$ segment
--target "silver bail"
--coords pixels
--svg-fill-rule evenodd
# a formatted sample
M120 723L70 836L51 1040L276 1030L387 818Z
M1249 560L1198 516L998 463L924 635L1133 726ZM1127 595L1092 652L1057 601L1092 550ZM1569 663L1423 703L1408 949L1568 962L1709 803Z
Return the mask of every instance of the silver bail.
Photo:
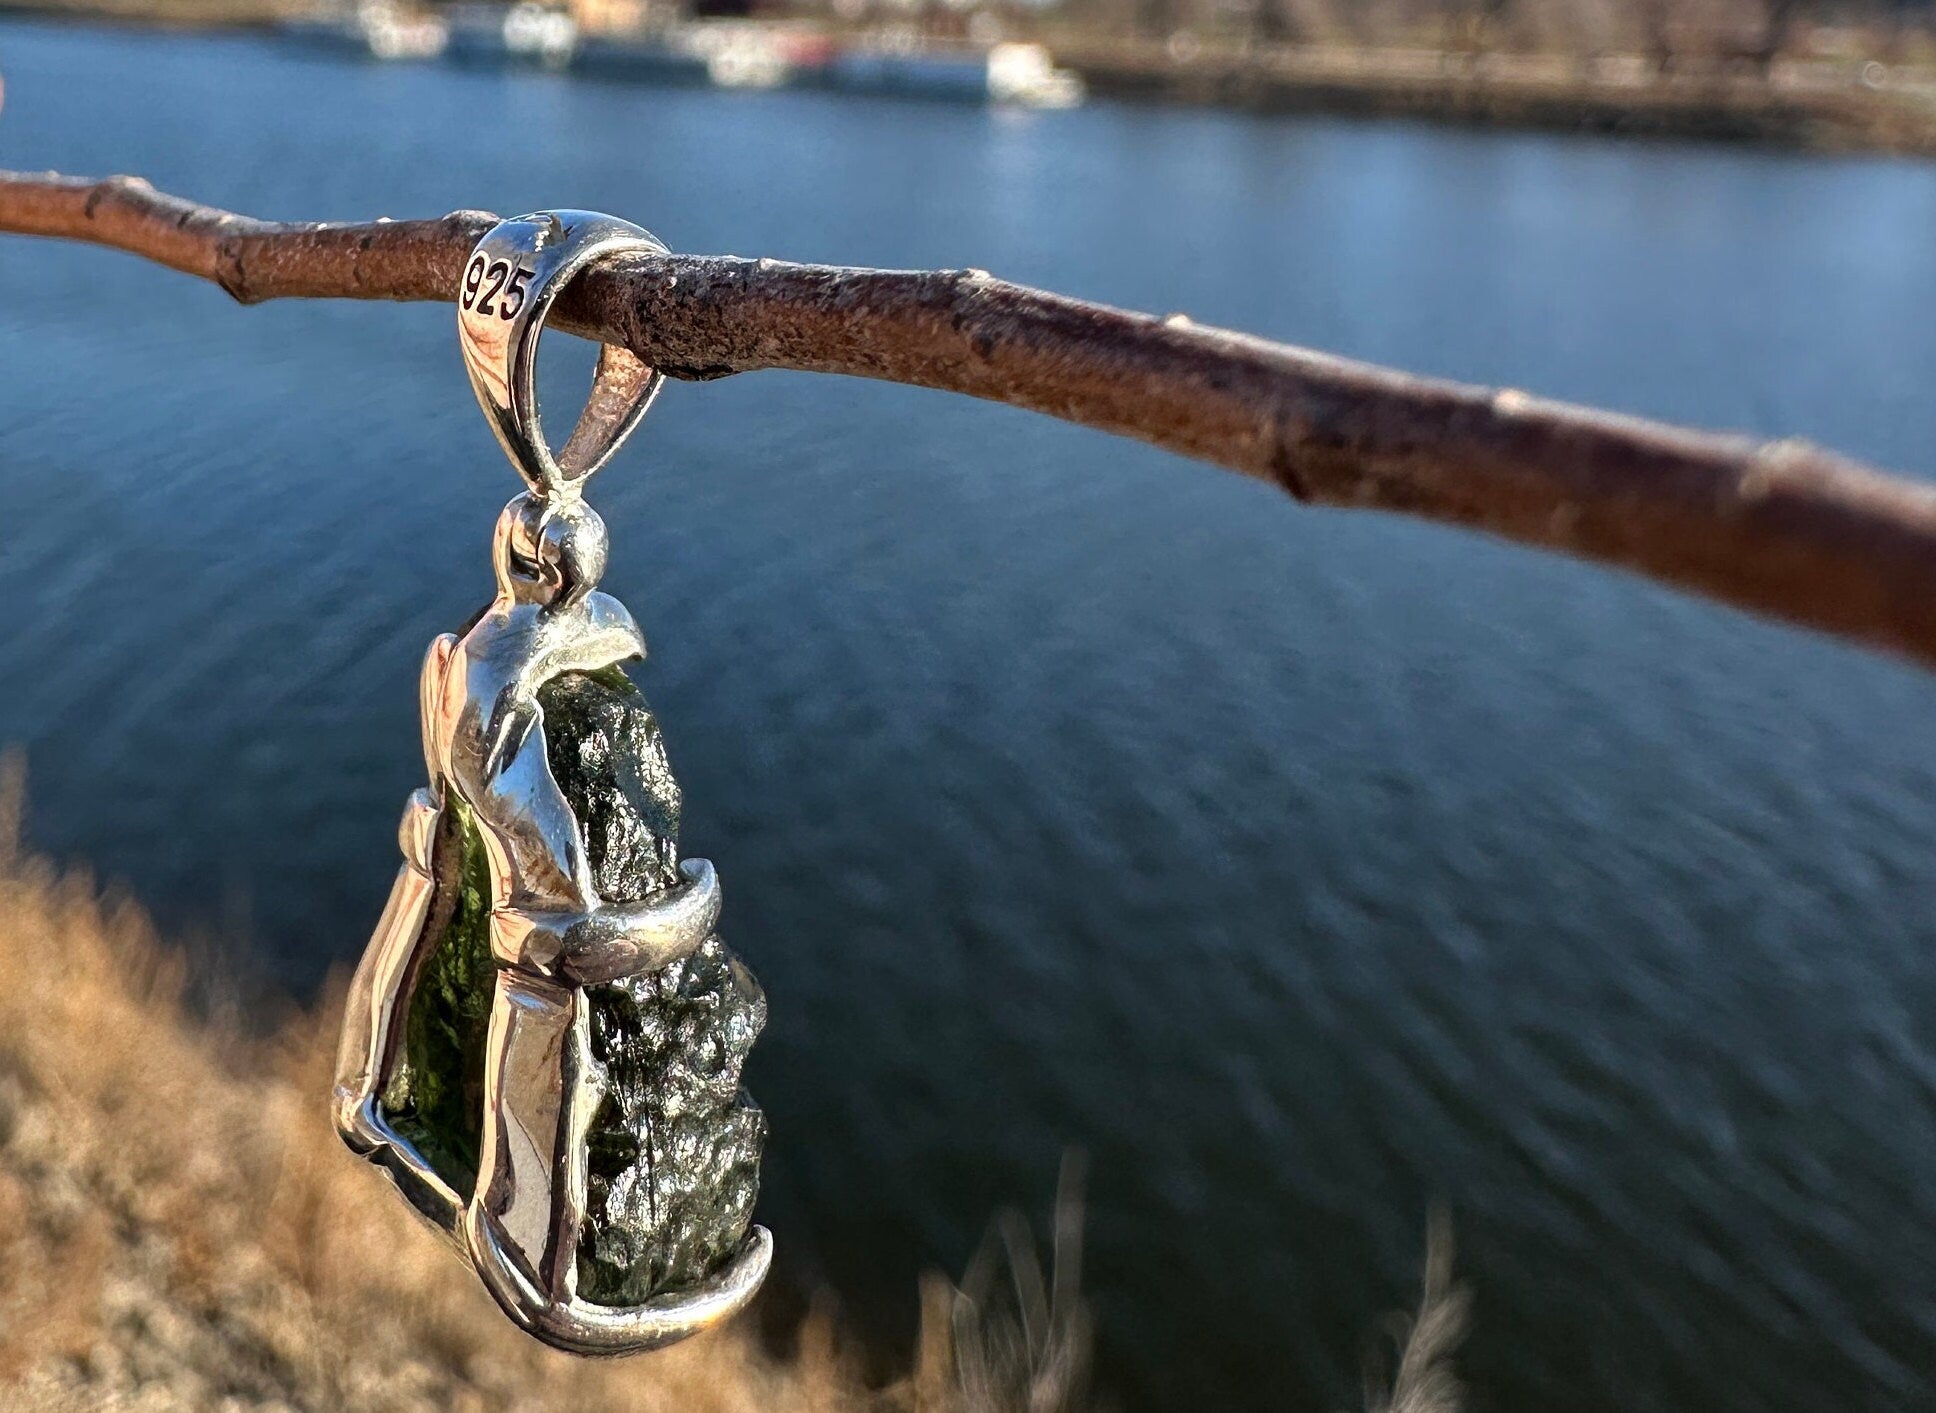
M472 387L502 447L532 490L548 498L577 494L585 480L607 461L643 417L665 379L625 347L602 345L590 397L563 450L554 454L543 432L535 381L536 356L545 321L558 294L577 273L596 260L618 252L668 253L665 244L642 228L609 215L573 210L535 212L499 223L478 242L466 264L457 302L460 346Z

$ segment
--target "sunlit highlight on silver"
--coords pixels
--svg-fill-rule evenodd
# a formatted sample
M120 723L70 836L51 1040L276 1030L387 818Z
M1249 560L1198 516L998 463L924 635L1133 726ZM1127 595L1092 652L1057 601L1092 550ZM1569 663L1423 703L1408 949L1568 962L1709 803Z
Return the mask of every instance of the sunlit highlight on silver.
M562 673L594 671L645 657L645 641L627 608L595 587L608 557L605 523L582 499L583 485L640 421L663 379L624 349L603 348L590 401L562 452L553 457L537 415L534 360L545 317L562 285L592 260L616 251L666 249L644 230L591 212L549 212L504 222L484 237L469 261L459 315L460 343L473 386L499 440L531 488L505 506L493 539L496 597L469 630L433 642L421 673L421 714L429 785L411 794L399 830L403 866L351 986L335 1085L335 1120L348 1146L385 1170L407 1200L460 1248L509 1317L534 1336L571 1352L613 1354L663 1347L734 1314L757 1292L771 1261L771 1235L756 1225L723 1267L699 1284L623 1308L590 1303L577 1294L577 1248L587 1209L585 1137L604 1090L591 1054L586 986L655 971L690 954L714 933L721 909L718 876L705 859L683 860L684 883L636 903L606 904L594 887L582 830L547 761L539 687ZM486 1055L481 1157L474 1190L457 1192L383 1114L382 1097L402 1062L403 1028L415 982L437 937L429 922L439 891L457 886L457 862L436 846L453 800L467 809L486 845L491 883L490 942L497 968Z

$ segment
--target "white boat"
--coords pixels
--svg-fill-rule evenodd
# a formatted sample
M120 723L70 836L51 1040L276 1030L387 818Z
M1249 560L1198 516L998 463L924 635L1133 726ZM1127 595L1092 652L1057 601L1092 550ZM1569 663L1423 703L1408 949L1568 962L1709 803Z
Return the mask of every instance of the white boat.
M1048 50L1037 43L998 43L985 50L950 50L895 44L849 50L835 57L826 68L826 82L833 88L854 92L973 101L1040 108L1068 108L1080 105L1087 93L1080 75L1056 67Z
M393 0L365 0L349 13L288 21L281 27L284 34L306 42L355 51L385 61L431 60L442 55L449 35L443 21L432 15L402 10Z
M1086 96L1086 86L1081 76L1073 71L1057 68L1048 49L1039 44L1008 42L993 45L986 56L986 80L988 97L991 101L1037 108L1064 109L1080 106Z
M766 89L811 82L826 64L833 47L813 26L771 21L722 20L689 22L638 37L587 37L580 40L573 71L599 76L671 83L699 82L725 88Z
M526 66L561 69L570 64L578 42L578 27L569 13L527 0L511 5L467 3L451 6L447 12L448 40L444 51L454 61L479 65Z
M728 22L687 26L684 39L689 51L705 59L709 79L716 87L766 89L781 87L794 79L794 68L786 49L784 31L767 25Z

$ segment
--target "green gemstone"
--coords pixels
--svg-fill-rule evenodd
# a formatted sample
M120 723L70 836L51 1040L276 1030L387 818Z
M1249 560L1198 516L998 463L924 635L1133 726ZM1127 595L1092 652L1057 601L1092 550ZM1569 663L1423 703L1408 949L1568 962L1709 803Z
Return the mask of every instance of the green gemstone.
M741 1066L766 1017L764 995L750 972L714 936L690 957L652 974L588 989L592 1057L605 1080L605 1094L588 1133L588 1202L579 1248L579 1292L594 1303L626 1306L703 1279L736 1251L752 1218L765 1118L740 1085ZM679 790L668 765L657 724L637 687L617 668L563 676L540 688L548 764L580 823L596 888L607 902L632 902L678 882ZM460 850L459 884L406 1020L405 1069L385 1098L394 1124L459 1191L473 1187L478 1163L484 1047L493 977L488 932L489 872L476 826L460 805L450 811L448 846Z
M486 1045L495 974L490 938L491 881L484 841L467 806L450 796L436 848L438 858L457 857L455 895L434 900L431 927L448 911L412 996L404 1032L404 1063L386 1092L383 1104L397 1132L411 1141L434 1169L461 1194L473 1190L479 1165Z
M688 958L648 975L589 989L593 1057L604 1073L607 1092L588 1133L588 1201L578 1266L580 1295L599 1304L628 1305L702 1279L736 1251L751 1221L765 1118L740 1086L740 1068L765 1019L765 998L755 978L714 936ZM680 880L676 854L681 802L656 721L637 687L615 667L602 673L566 675L541 689L549 764L583 828L594 884L607 902L633 902Z

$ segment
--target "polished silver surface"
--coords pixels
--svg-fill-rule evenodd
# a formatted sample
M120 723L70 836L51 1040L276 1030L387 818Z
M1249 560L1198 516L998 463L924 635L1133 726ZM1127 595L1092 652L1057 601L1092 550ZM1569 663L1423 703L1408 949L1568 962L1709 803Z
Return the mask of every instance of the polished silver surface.
M600 257L623 251L667 252L663 243L644 229L610 216L580 211L547 211L504 221L483 237L467 262L458 301L460 343L472 386L500 443L533 490L554 496L580 484L604 464L642 418L664 380L628 350L613 344L601 347L590 398L563 450L554 454L544 435L535 384L536 352L554 299L575 274Z
M645 642L626 607L595 588L608 556L605 524L581 498L582 485L638 422L659 381L622 350L605 349L590 404L563 453L554 459L537 420L531 373L545 314L563 283L597 256L622 248L664 248L646 234L613 219L566 211L506 221L479 242L460 302L460 343L479 398L529 490L504 507L493 538L496 597L464 634L443 634L429 648L419 688L428 784L407 802L399 835L404 864L350 989L335 1090L336 1123L350 1147L387 1171L412 1205L459 1245L495 1298L520 1327L553 1345L582 1353L625 1353L669 1344L734 1313L758 1290L771 1258L771 1236L754 1226L733 1258L701 1284L628 1307L597 1306L577 1296L577 1247L586 1212L585 1134L603 1094L603 1077L591 1050L586 986L653 971L690 954L713 934L721 911L718 877L706 860L683 861L684 883L637 903L605 904L593 884L581 826L549 768L538 688L562 673L606 668L645 657ZM465 807L485 843L491 883L490 941L497 967L486 1056L480 1166L473 1191L460 1194L385 1117L381 1099L398 1068L412 985L437 937L429 925L438 891L457 886L455 850L438 844L453 800Z

